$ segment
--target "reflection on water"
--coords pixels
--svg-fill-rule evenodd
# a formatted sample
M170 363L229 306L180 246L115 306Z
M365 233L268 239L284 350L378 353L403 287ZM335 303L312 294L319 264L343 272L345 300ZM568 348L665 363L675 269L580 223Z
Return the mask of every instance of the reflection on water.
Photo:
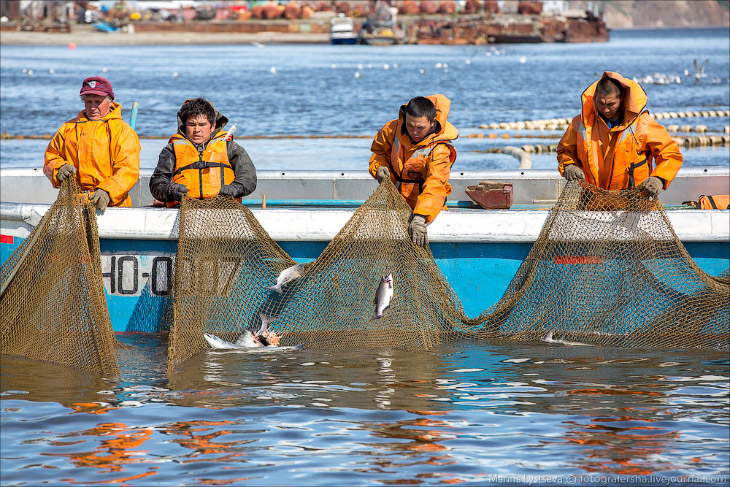
M402 484L487 483L506 475L611 477L700 475L707 482L728 477L728 358L705 351L620 350L606 348L459 342L429 352L308 350L267 354L212 351L197 355L169 380L164 373L164 345L155 337L123 337L119 355L122 374L117 378L94 378L62 367L6 357L2 358L2 485L19 485L28 480L139 485L218 485L241 482L256 485L330 485L374 483Z

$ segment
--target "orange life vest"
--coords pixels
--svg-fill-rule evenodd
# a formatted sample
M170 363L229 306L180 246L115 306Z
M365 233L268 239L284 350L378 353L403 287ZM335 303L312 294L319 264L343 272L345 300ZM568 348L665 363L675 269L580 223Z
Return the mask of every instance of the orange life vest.
M203 199L217 196L221 187L234 181L235 173L228 159L227 146L225 139L225 133L220 133L211 139L203 151L199 152L193 143L186 138L179 134L173 135L169 142L173 144L176 160L175 168L173 176L173 182L185 185L188 189L187 197Z

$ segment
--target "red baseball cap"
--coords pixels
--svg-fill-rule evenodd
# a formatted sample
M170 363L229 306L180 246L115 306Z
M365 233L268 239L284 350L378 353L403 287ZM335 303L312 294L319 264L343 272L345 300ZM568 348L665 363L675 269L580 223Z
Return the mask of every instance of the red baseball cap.
M84 79L81 87L80 95L92 94L109 96L111 100L114 100L114 95L111 84L106 78L100 77L89 77Z

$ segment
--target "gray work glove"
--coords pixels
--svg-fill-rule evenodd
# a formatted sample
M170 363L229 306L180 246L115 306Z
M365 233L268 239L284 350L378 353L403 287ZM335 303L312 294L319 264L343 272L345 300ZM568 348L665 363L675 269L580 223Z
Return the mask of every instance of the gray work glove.
M188 189L185 185L176 183L172 183L170 189L170 196L176 201L182 201L183 196L187 195Z
M376 176L378 183L382 183L384 179L390 179L390 173L388 168L384 166L379 166L376 172Z
M102 189L97 188L92 195L91 200L99 210L103 212L107 207L110 201L110 197L109 193Z
M61 182L70 176L75 174L77 171L74 165L68 164L63 164L59 169L57 173L57 178L59 182Z
M421 215L414 215L412 218L408 228L412 241L417 245L421 247L426 247L428 244L428 240L427 229L425 221L425 217Z
M236 198L239 194L239 190L235 184L231 182L231 184L224 185L220 188L219 193L220 196L230 196Z
M639 189L643 190L650 196L656 197L663 188L663 183L661 179L657 177L650 177L645 180L639 185Z
M585 175L582 169L576 164L571 164L564 167L564 175L565 179L569 181L573 181L581 179L585 179Z

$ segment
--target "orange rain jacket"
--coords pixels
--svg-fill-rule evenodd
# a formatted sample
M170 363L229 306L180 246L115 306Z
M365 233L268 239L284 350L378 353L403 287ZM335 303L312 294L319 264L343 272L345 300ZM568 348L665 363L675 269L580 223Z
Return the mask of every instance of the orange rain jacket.
M602 189L614 190L635 187L650 176L659 177L663 182L664 190L668 187L682 165L683 157L676 142L662 125L656 122L646 109L647 96L639 84L616 73L606 71L601 78L609 77L619 82L624 89L623 111L623 122L611 129L594 108L593 97L599 80L590 85L582 94L582 113L574 118L560 141L557 151L560 175L564 175L565 166L575 163L581 167L588 182Z
M405 126L405 104L400 107L399 118L386 123L376 136L371 146L372 155L369 162L369 172L374 178L379 167L384 166L389 169L391 177L415 214L426 216L427 223L433 221L444 206L447 198L452 189L448 182L451 168L456 158L456 152L451 142L458 137L458 131L447 119L450 107L450 100L442 94L427 96L436 106L436 119L438 123L435 133L430 134L417 144L413 144Z
M44 173L56 188L60 185L57 176L58 169L65 164L70 164L76 167L77 171L76 177L82 191L93 191L99 188L110 194L110 206L120 206L131 207L132 203L128 193L139 179L139 161L140 145L137 133L121 118L121 104L113 102L109 113L98 121L89 121L83 110L75 118L65 122L55 135L47 147L45 155Z

